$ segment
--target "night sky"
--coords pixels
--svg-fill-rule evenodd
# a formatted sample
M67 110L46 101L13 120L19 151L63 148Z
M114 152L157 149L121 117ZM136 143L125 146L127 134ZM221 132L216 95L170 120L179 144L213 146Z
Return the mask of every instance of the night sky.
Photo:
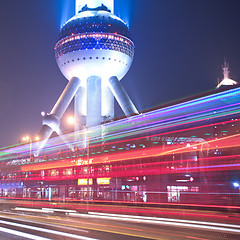
M184 98L199 93L214 89L217 84L217 79L222 77L222 65L225 57L230 64L231 78L240 82L240 0L115 0L115 14L123 19L128 23L136 49L135 56L131 69L121 82L139 110L160 104ZM54 48L61 24L66 20L74 15L74 0L1 0L0 5L0 137L0 147L15 144L25 135L36 136L40 130L42 118L40 114L43 111L49 112L54 105L67 83L57 66L54 54ZM67 112L68 116L72 112L71 108ZM118 108L117 113L122 114ZM67 132L67 126L63 124Z

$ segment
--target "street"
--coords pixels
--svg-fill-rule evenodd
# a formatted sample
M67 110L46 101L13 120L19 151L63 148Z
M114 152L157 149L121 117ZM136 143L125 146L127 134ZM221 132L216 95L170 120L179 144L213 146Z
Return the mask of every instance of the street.
M166 218L159 218L135 216L98 213L83 214L75 212L53 212L45 210L37 212L35 211L26 211L22 207L13 211L0 211L0 239L18 240L27 239L41 240L52 239L68 239L97 240L140 239L154 239L158 240L167 239L196 239L200 240L215 239L238 239L240 235L240 225L220 223L209 223L201 221L195 221Z

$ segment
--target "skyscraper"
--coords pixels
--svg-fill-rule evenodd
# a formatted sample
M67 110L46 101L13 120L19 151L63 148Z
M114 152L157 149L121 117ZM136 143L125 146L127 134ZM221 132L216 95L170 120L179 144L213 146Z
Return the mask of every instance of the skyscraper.
M113 14L113 0L76 0L76 15L67 21L61 29L55 48L55 52L56 60L60 70L69 82L50 113L45 116L40 134L42 143L40 148L44 146L47 140L55 130L60 135L60 120L73 98L74 98L74 115L77 120L75 124L75 130L78 130L85 125L89 128L101 124L106 119L112 119L114 116L114 96L127 117L139 113L119 81L125 76L129 69L133 60L134 52L134 44L131 39L129 29L125 23L120 18Z

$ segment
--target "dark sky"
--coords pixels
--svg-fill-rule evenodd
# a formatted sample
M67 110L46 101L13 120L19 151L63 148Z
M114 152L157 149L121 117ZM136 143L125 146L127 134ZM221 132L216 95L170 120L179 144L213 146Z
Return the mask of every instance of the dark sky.
M232 78L240 82L240 0L115 0L115 13L128 22L136 48L135 57L131 69L122 81L122 83L139 110L152 106L182 98L213 89L217 84L217 78L222 76L221 67L225 57L230 64ZM26 135L36 136L41 126L42 117L39 112L44 111L49 112L54 105L65 86L67 82L59 70L55 61L54 49L61 22L71 17L74 13L74 0L1 0L0 7L0 147L17 143L19 139Z

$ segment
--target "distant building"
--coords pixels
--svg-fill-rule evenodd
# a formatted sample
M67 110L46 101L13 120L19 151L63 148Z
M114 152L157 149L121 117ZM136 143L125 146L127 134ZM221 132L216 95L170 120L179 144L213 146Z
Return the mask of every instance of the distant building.
M228 65L226 61L225 61L224 60L223 71L223 75L224 77L222 81L218 84L216 88L221 88L219 87L226 86L236 85L239 84L235 81L231 79L230 80L229 73L230 75L229 64Z

